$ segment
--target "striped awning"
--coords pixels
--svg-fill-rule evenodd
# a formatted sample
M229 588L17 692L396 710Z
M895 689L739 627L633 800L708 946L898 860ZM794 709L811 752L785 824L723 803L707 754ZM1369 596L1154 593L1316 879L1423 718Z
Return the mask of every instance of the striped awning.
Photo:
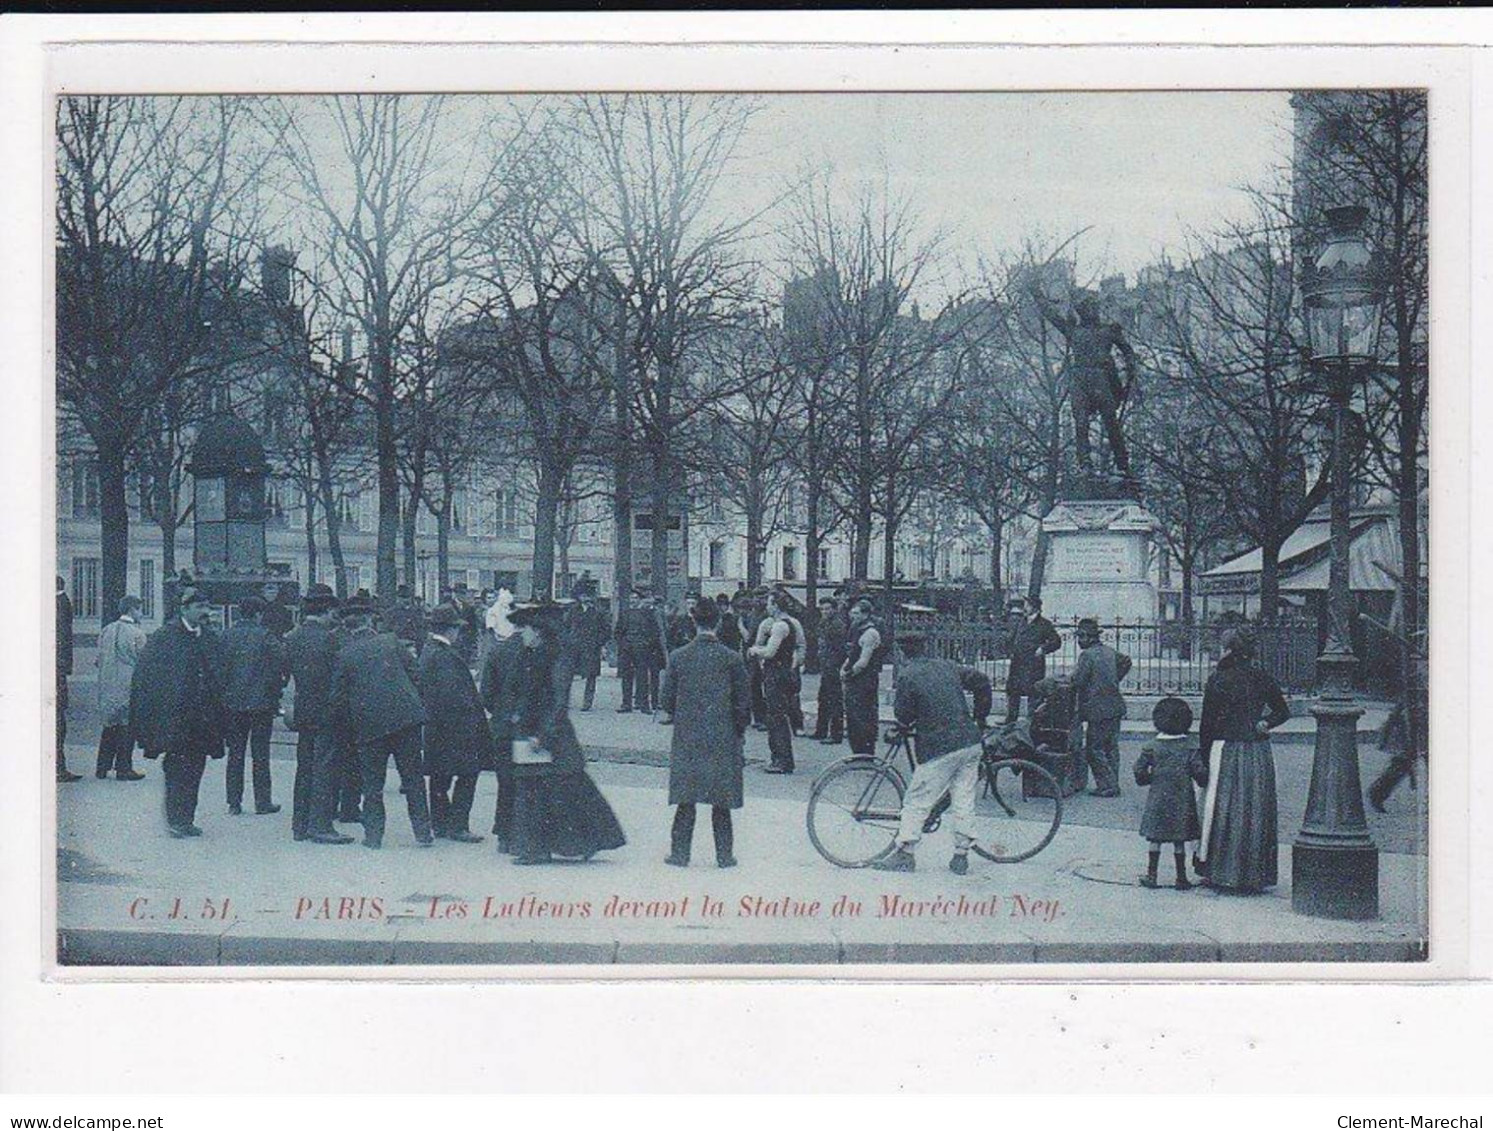
M1395 519L1390 509L1377 507L1354 514L1350 530L1349 574L1350 590L1362 592L1396 592L1394 578L1377 567L1382 564L1398 577L1402 570ZM1317 510L1285 541L1279 554L1280 590L1287 593L1326 592L1330 570L1330 518L1324 509ZM1198 583L1202 594L1257 593L1263 552L1257 547L1205 572Z

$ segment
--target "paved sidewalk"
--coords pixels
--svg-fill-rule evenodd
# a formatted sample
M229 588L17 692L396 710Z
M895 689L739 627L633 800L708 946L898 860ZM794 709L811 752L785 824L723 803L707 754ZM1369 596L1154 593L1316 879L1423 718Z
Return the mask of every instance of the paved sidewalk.
M1381 856L1381 920L1368 924L1300 918L1290 910L1288 848L1281 849L1281 887L1257 897L1140 889L1133 880L1144 864L1145 844L1134 831L1065 823L1051 847L1027 863L999 866L975 859L965 878L947 873L948 832L925 839L916 875L840 870L820 859L806 838L802 798L751 793L737 820L737 870L715 869L706 820L697 829L695 865L686 871L667 867L668 827L664 771L643 765L605 764L593 769L629 835L629 845L588 863L522 869L496 853L493 843L416 848L395 789L389 792L390 825L383 851L293 843L287 815L229 818L220 805L222 770L210 769L203 788L201 840L172 841L162 829L158 772L141 784L91 783L59 791L59 920L62 961L69 965L483 965L744 963L777 964L1148 962L1407 961L1423 956L1424 856L1392 853ZM479 830L492 813L494 782L483 776L472 825ZM288 801L288 778L279 770L281 799Z

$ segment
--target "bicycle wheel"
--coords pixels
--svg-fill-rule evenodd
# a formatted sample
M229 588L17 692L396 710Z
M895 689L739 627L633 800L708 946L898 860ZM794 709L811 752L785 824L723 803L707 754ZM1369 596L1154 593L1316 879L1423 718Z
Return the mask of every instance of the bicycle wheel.
M806 813L807 834L817 851L830 862L844 868L867 867L893 852L905 786L900 775L890 766L865 757L843 760L825 769L813 786Z
M1037 764L1019 759L987 759L982 764L971 831L974 851L989 860L1001 863L1015 863L1030 858L1047 846L1055 835L1062 819L1061 787L1051 774Z

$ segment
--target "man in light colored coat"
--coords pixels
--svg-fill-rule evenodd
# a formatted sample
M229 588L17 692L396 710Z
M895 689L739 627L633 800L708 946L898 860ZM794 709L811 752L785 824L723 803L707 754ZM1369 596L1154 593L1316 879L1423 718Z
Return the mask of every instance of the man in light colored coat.
M147 635L137 622L142 603L137 596L124 596L119 602L117 619L105 627L100 634L97 654L99 711L102 728L97 754L96 777L104 780L112 770L119 781L137 781L146 776L133 768L134 741L129 725L130 692L135 667L146 643Z

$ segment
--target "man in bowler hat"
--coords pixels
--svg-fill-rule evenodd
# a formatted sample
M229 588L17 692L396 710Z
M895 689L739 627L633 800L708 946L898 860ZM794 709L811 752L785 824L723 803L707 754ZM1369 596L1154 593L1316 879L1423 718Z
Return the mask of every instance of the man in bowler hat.
M202 836L202 829L194 824L200 784L207 759L224 756L223 720L226 714L221 687L222 665L217 653L217 638L208 625L212 610L204 594L192 586L181 591L177 614L150 637L136 667L131 687L130 726L148 759L162 758L165 793L165 813L168 832L175 838Z
M1131 659L1102 643L1099 626L1094 618L1082 618L1077 627L1077 642L1082 650L1071 677L1076 720L1084 729L1083 755L1096 783L1090 795L1109 798L1119 796L1119 742L1121 722L1126 712L1126 704L1118 686L1131 669Z
M340 640L335 617L338 601L331 587L319 583L311 585L302 601L302 622L285 636L286 664L294 685L294 695L288 710L287 723L298 735L292 809L292 835L295 840L330 845L350 844L354 838L337 832L333 824L340 785L344 772L341 742L332 717L331 694L334 666Z
M381 848L387 820L383 796L390 758L395 762L415 839L424 848L433 843L421 762L421 728L427 719L415 683L415 660L393 633L377 633L372 626L373 605L370 599L360 594L348 599L343 606L344 626L349 632L334 665L332 700L334 717L343 733L356 744L362 785L364 846L374 849Z
M483 837L470 831L469 822L478 774L493 764L492 741L485 712L469 669L456 648L465 624L461 612L443 604L432 611L427 619L428 638L420 655L419 688L427 719L424 732L425 768L429 778L431 819L435 836L463 843L481 843Z

